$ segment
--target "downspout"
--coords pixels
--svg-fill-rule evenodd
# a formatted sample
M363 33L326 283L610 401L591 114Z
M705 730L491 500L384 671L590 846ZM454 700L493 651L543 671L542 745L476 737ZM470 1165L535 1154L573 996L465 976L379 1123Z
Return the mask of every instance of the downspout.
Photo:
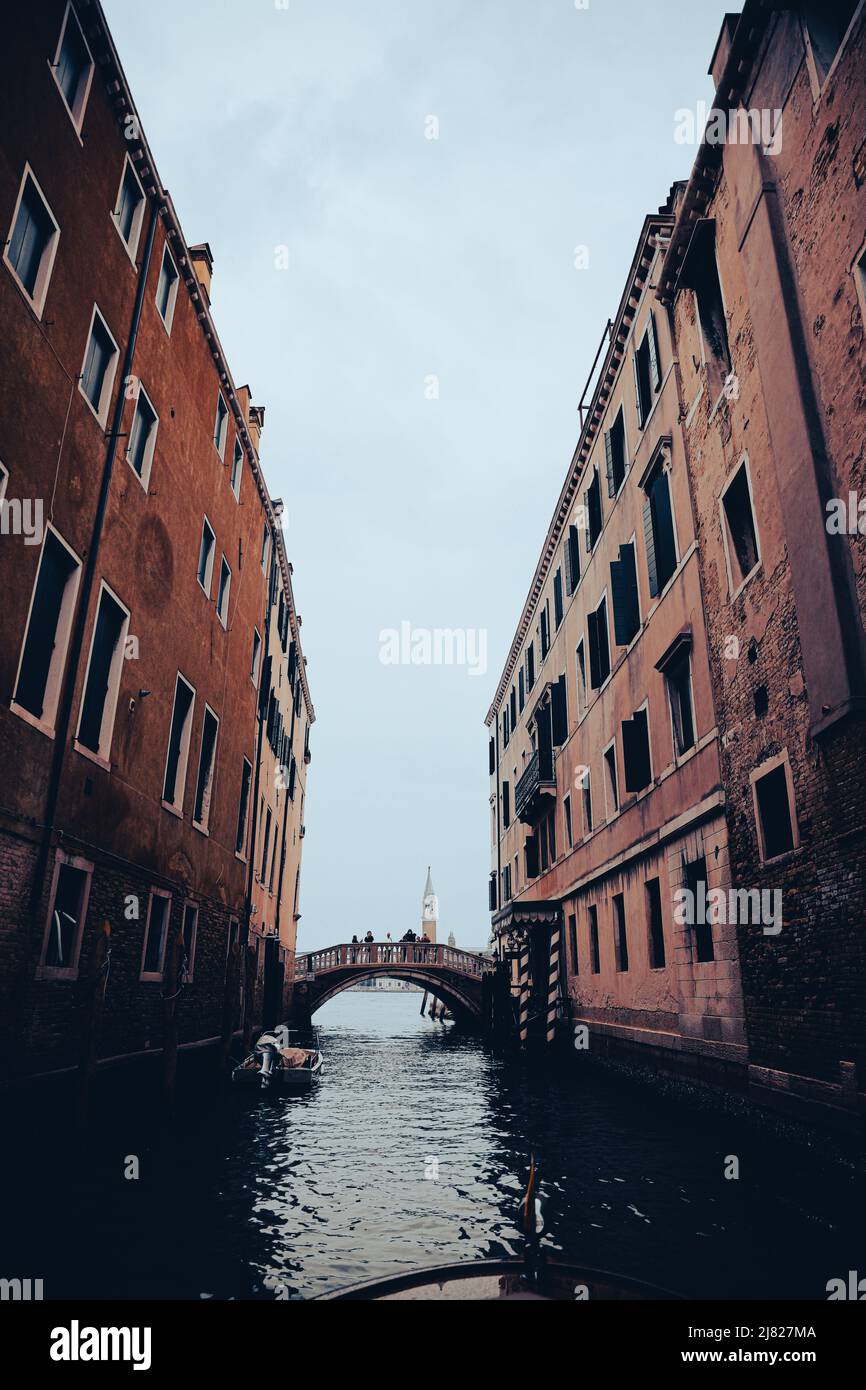
M135 301L103 473L90 547L87 555L70 651L68 657L47 789L44 832L40 844L31 888L30 910L35 913L41 896L60 788L77 674L82 651L90 600L92 592L125 402L125 386L130 376L137 342L159 211L158 203L155 199L150 205L150 217L143 259L140 267Z

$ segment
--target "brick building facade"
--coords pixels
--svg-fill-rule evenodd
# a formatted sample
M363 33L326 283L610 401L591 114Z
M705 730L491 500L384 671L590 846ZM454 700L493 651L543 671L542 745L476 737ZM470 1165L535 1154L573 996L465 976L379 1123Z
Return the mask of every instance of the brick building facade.
M712 1075L796 1111L817 1100L849 1114L862 1104L864 1029L864 568L862 531L836 535L826 524L836 498L855 511L863 485L866 271L864 4L777 6L750 0L741 16L726 16L712 62L717 98L690 179L675 186L657 219L647 218L583 426L490 714L493 928L511 970L518 1024L551 1037L557 1013L587 1026L589 1047Z
M5 599L0 620L0 758L5 768L0 847L3 866L0 908L0 1020L4 1073L13 1075L74 1067L84 1046L107 1058L160 1049L169 1034L182 1045L215 1039L255 1011L242 952L257 954L247 859L252 784L260 780L257 724L260 706L254 635L264 633L289 578L280 526L258 459L263 413L233 381L210 313L211 248L188 246L157 172L101 8L94 0L10 8L0 64L0 218L4 243L0 276L0 489L4 495L0 553ZM107 980L96 1039L94 1004Z

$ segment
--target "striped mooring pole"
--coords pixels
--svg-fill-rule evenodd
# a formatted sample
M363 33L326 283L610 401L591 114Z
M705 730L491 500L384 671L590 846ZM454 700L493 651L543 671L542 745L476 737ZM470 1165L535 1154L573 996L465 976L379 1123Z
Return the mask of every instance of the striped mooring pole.
M547 1043L550 1044L554 1041L556 1026L557 1006L559 990L560 960L559 962L561 931L560 926L555 926L552 931L550 942L550 955L547 1008Z
M527 1045L529 1013L530 993L529 984L530 948L528 936L522 943L519 961L519 1035L521 1048Z

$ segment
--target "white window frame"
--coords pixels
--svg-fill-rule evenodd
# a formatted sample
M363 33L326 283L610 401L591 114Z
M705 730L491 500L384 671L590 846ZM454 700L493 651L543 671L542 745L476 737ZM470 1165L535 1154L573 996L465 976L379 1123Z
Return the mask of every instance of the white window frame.
M250 674L252 682L255 688L258 689L261 666L262 640L261 635L254 625L253 633L252 656Z
M110 756L125 654L126 639L129 627L131 612L111 587L104 580L100 583L95 606L88 655L80 697L78 718L73 746L78 753L110 772ZM80 743L78 736L83 713L99 613L103 592L107 593L125 615L116 649L109 672L109 679L100 727L99 748L96 752Z
M164 979L165 959L166 947L170 928L172 895L170 891L165 889L152 887L149 894L148 904L140 963L139 982L159 982ZM144 969L151 924L153 901L157 897L167 900L168 904L164 919L160 945L159 968L158 972L148 971Z
M0 461L0 502L2 502L5 497L9 475L8 470Z
M194 796L197 795L198 785L201 769L201 760L204 743L204 736L208 712L216 722L216 731L213 747L213 757L210 775L210 793L207 803L207 816L205 820L199 821L195 819L195 800L193 804L192 818L192 826L201 833L205 835L209 834L211 808L214 803L214 788L217 758L217 754L220 726L220 720L216 713L206 702L202 721L201 736L199 742L199 757L197 766Z
M215 554L216 550L216 537L215 532L209 521L208 515L204 513L202 532L200 539L199 556L197 560L196 576L197 582L209 601L212 595L212 584ZM212 542L206 569L207 588L202 582L199 572L199 564L201 552L201 539L203 538L205 525L211 534Z
M79 393L101 428L105 430L119 359L119 348L104 316L94 302L77 384ZM113 345L114 350L107 367L101 390L98 410L94 407L83 386L84 372L87 361L89 347L97 315Z
M866 239L864 239L855 255L851 269L855 282L855 287L860 305L862 322L866 326Z
M778 864L801 847L796 811L796 800L792 772L787 747L781 753L764 761L750 773L750 781L760 860L762 864ZM766 857L763 827L756 785L779 766L784 767L788 805L793 841L792 848L770 858Z
M19 290L36 315L41 321L60 238L60 227L29 162L25 163L10 226L3 250L3 261ZM21 280L11 262L8 254L28 178L32 182L55 230L44 250L33 294L29 292Z
M244 456L244 450L239 436L236 434L233 452L231 471L230 485L235 499L239 502L243 474Z
M52 524L47 523L32 586L27 616L22 637L10 706L12 712L50 738L54 738L56 717L62 680L66 662L82 568L82 560ZM49 531L75 561L75 569L64 591L46 684L42 718L38 719L29 711L15 701L14 694L18 687L40 568Z
M180 279L177 265L170 251L168 241L163 243L163 253L160 263L160 269L157 278L157 285L154 297L158 317L169 337L171 336L173 321L177 299ZM163 266L167 257L175 272L175 277L170 290L167 308L167 317L163 317L159 304L159 292Z
M144 491L148 492L149 482L155 451L156 442L160 421L158 413L143 385L139 382L134 404L132 421L125 451L125 458L131 470ZM143 458L142 475L138 474L130 461L129 452L132 436L132 428L138 408L138 401L143 396L154 416L154 422L149 435Z
M748 452L745 450L726 478L719 496L720 519L723 539L729 602L733 602L762 567L762 547L754 498ZM735 586L731 552L733 542L724 503L727 494L740 471L745 466L748 492L754 532L757 558L754 566Z
M181 930L183 934L187 910L191 909L194 913L194 922L192 936L192 943L187 973L185 979L187 983L192 983L194 978L195 961L197 950L197 941L200 904L191 899L185 898L182 905Z
M232 576L232 570L223 551L221 562L216 601L216 609L218 620L226 631L228 626L228 611L230 599ZM222 589L223 577L226 573L228 577L224 593Z
M182 682L193 695L187 718L188 724L183 734L179 751L175 790L180 799L170 803L161 794L161 806L182 819L189 755L191 745L197 695L196 688L177 670L176 680L167 740L165 762L163 767L162 792L165 792L165 783L177 697L178 684Z
M114 202L114 207L110 209L110 219L133 267L137 269L137 253L146 207L147 199L136 169L129 155L125 155L117 192ZM127 167L130 169L140 191L141 198L135 213L128 243L124 238L121 230L119 217L122 192L125 180Z
M222 391L218 389L218 397L214 422L213 442L221 462L225 463L225 455L228 433L229 409ZM221 418L219 436L216 432L217 421L220 417L220 402L225 410Z
M688 664L688 689L692 723L693 742L690 748L680 752L677 747L676 726L674 715L674 691L667 669L661 672L666 690L671 732L671 741L674 763L676 765L691 757L695 752L699 742L694 698L692 660L692 648L689 647L687 656Z
M53 62L49 61L49 67L64 106L71 120L80 143L82 143L81 130L88 102L95 70L93 55L82 26L72 4L67 4ZM71 12L90 60L89 70L76 104L77 110L70 108L57 77L57 72L62 46Z
M606 819L609 823L620 814L621 799L618 781L617 741L615 735L602 750L602 760L605 771L604 779ZM612 804L614 800L614 789L611 785L611 773L607 755L612 751L613 755L613 777L615 781L615 800L616 804Z
M72 855L58 848L55 854L52 882L39 962L35 975L35 979L74 980L78 978L81 946L87 917L94 866L92 862L80 856ZM72 964L68 967L50 966L45 964L60 872L63 865L84 872L86 876Z

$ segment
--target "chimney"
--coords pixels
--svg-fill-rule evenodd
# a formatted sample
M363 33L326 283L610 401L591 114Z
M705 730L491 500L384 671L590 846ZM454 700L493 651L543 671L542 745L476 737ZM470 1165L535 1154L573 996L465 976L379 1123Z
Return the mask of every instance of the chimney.
M236 395L239 404L244 418L248 426L250 422L250 409L251 393L249 385L244 385L237 388Z
M249 423L250 433L254 447L257 453L259 452L261 434L264 427L265 407L251 405L249 408Z
M717 93L732 49L734 38L740 17L739 13L726 13L724 17L708 71L713 79L714 89Z
M205 301L209 308L211 301L211 289L213 273L213 256L208 243L189 247L188 251L197 278L202 289Z

